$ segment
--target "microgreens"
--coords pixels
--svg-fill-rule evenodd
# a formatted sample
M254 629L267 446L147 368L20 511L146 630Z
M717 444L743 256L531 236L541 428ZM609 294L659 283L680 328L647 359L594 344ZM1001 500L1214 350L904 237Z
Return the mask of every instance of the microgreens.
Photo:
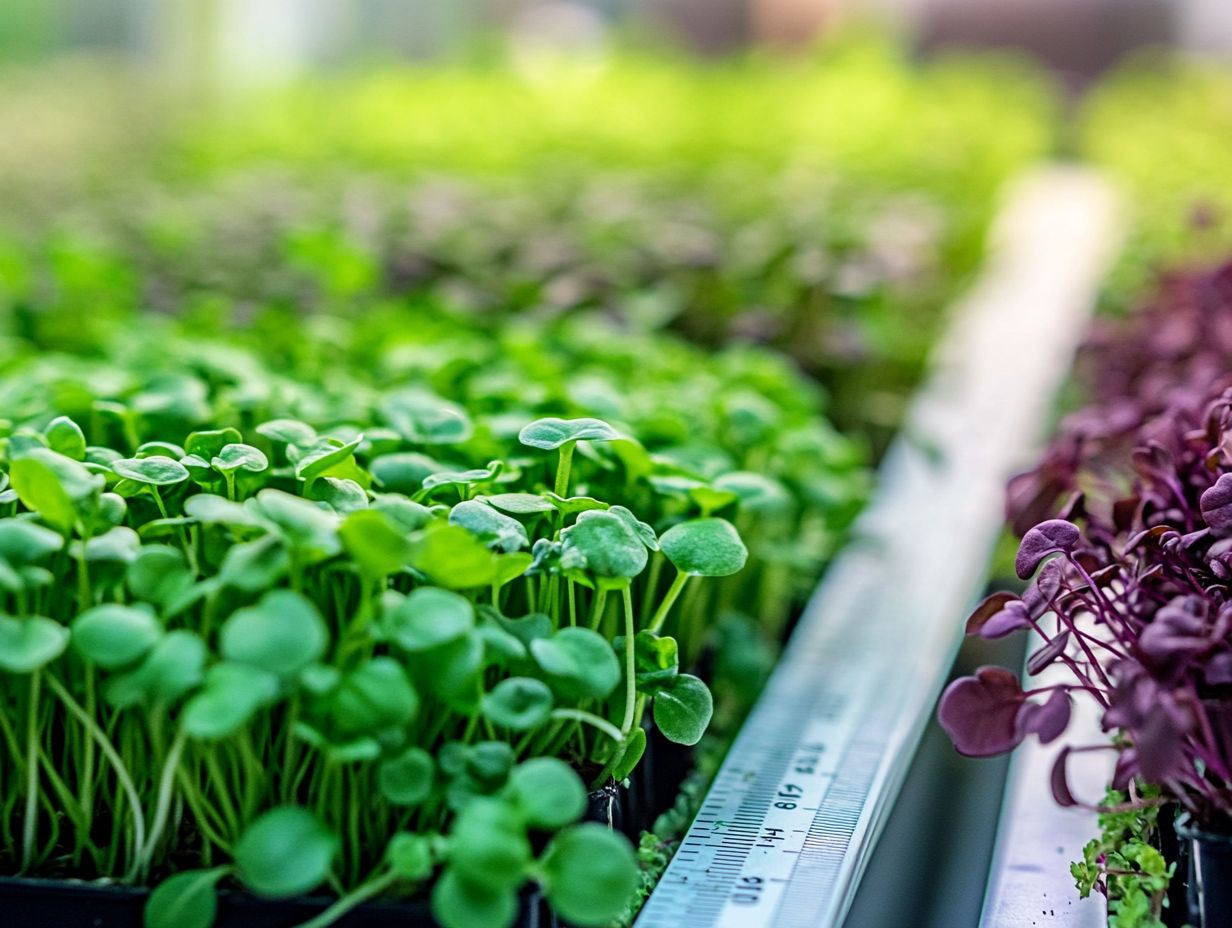
M633 490L604 456L572 456L579 443L612 442L622 434L600 419L541 419L521 430L512 465L495 458L482 467L439 470L419 477L418 501L377 482L370 468L408 454L398 440L326 439L315 426L285 418L146 441L133 456L95 454L92 467L49 446L84 457L105 438L60 416L46 426L47 443L7 441L7 464L22 513L0 520L0 578L6 613L0 617L0 730L7 741L21 870L34 873L62 854L80 871L133 881L161 880L146 909L151 928L212 922L216 887L230 881L273 899L303 894L327 883L342 895L313 925L323 925L373 896L430 891L435 916L449 928L508 924L524 881L536 880L557 912L577 925L602 925L623 910L637 882L628 841L597 825L580 825L587 785L628 776L646 748L646 725L685 745L699 741L714 711L709 687L690 672L708 628L703 597L681 596L688 581L734 576L749 557L735 524L645 488ZM417 436L457 417L429 417L424 393L398 394L397 416L417 415ZM189 828L196 832L198 869L169 868ZM330 479L356 486L357 504L319 494ZM63 807L66 827L52 827L51 802ZM755 527L731 498L722 507Z
M952 683L942 698L938 716L960 752L981 757L1007 751L1034 733L1044 744L1062 738L1069 726L1074 697L1095 702L1108 740L1060 749L1051 776L1052 793L1061 805L1094 804L1092 797L1073 796L1066 775L1067 760L1078 750L1115 753L1114 808L1103 808L1105 833L1074 869L1084 893L1097 884L1107 892L1118 925L1157 925L1170 870L1142 835L1154 828L1156 805L1176 803L1204 828L1220 834L1232 827L1232 564L1232 393L1227 382L1228 348L1210 335L1226 318L1229 267L1167 281L1157 300L1126 322L1101 324L1086 351L1091 403L1068 417L1038 468L1011 481L1008 511L1022 535L1014 568L1029 585L1021 596L997 592L978 605L967 621L967 632L992 639L1030 628L1045 641L1027 660L1030 676L1052 667L1065 671L1054 681L1025 690L1016 672L989 666Z

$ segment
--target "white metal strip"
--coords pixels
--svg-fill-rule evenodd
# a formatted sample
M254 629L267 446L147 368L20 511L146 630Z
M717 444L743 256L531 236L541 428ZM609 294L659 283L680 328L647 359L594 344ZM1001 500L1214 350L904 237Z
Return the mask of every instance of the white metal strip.
M1050 792L1050 773L1059 746L1045 747L1032 738L1015 752L1006 786L993 862L990 873L980 928L1031 928L1042 923L1050 928L1103 928L1106 924L1106 905L1099 893L1081 900L1069 870L1069 862L1081 859L1083 846L1098 833L1097 813L1083 808L1057 806ZM1072 754L1067 765L1069 785L1076 796L1091 803L1101 798L1113 774L1114 759L1106 752ZM1099 709L1086 700L1076 700L1067 736L1079 743L1100 743ZM1066 668L1054 666L1032 680L1032 687L1064 679ZM1043 644L1043 639L1033 634L1031 651Z
M862 517L854 540L831 567L809 606L778 667L730 751L695 821L637 922L637 928L830 928L843 920L958 645L962 617L984 581L987 561L1002 525L1003 488L1010 473L1030 462L1118 241L1115 196L1099 177L1078 168L1047 167L1021 179L1011 191L993 234L983 275L956 309L951 329L938 351L928 382L913 403L902 433L886 458L875 498Z

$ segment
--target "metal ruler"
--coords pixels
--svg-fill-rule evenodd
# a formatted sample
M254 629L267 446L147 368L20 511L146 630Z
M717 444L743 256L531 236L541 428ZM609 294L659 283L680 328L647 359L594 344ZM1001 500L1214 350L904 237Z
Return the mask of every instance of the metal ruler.
M877 493L857 526L854 540L830 567L767 686L735 741L684 840L636 922L636 928L828 928L842 923L953 659L965 611L982 587L989 555L1002 526L1004 482L1013 471L1029 463L1117 245L1115 197L1099 178L1080 169L1053 167L1023 178L1011 192L994 229L984 273L955 311L950 330L881 470Z

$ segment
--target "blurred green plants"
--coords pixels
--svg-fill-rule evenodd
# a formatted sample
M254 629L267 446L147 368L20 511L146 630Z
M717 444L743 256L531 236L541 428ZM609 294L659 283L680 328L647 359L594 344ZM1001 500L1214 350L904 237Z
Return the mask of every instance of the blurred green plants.
M1096 86L1081 108L1080 143L1083 156L1106 170L1124 186L1131 215L1131 237L1108 287L1110 302L1122 308L1136 300L1163 269L1202 266L1224 257L1232 241L1232 69L1217 61L1156 52L1137 56Z

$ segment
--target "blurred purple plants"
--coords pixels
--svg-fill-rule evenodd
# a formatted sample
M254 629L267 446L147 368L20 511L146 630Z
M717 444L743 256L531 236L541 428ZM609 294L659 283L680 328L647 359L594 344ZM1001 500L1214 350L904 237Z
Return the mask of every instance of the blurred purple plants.
M978 757L1004 753L1033 733L1045 744L1065 735L1073 698L1092 698L1099 706L1108 742L1063 747L1053 768L1052 787L1058 803L1074 804L1064 773L1068 757L1076 751L1113 750L1118 754L1113 788L1131 791L1136 778L1161 786L1203 825L1221 830L1232 828L1232 263L1209 271L1166 278L1153 301L1129 319L1102 321L1082 353L1079 376L1090 404L1067 418L1038 468L1011 481L1008 497L1009 520L1022 538L1015 565L1019 578L1032 580L1021 596L997 592L983 601L967 620L967 632L991 639L1033 628L1046 642L1028 658L1031 676L1059 664L1066 672L1035 689L1023 690L1016 672L988 666L951 684L941 699L939 719L961 753Z

